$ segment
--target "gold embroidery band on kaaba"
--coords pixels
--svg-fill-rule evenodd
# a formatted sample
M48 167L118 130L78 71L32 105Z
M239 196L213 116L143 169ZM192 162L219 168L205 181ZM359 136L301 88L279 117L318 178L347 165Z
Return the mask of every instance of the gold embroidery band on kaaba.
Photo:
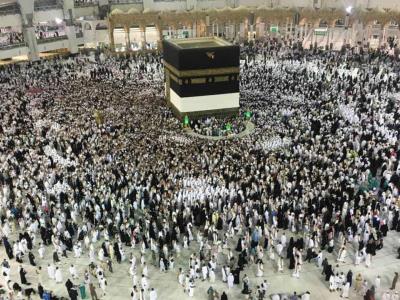
M169 75L170 79L171 79L176 82L180 84L183 82L177 77L171 73L169 73Z
M180 78L187 77L198 77L205 76L218 75L235 74L239 74L239 67L235 67L215 68L206 69L188 70L180 71L168 63L164 61L164 66L172 73L176 76Z
M206 82L206 78L204 77L202 78L192 78L191 80L191 84L205 84Z
M169 76L169 78L180 85L185 84L203 84L207 83L207 78L205 77L201 77L193 78L187 79L189 78L180 79L174 75L170 73ZM230 81L230 76L214 76L214 82L226 82Z
M229 76L215 76L214 78L215 82L225 82L229 81Z

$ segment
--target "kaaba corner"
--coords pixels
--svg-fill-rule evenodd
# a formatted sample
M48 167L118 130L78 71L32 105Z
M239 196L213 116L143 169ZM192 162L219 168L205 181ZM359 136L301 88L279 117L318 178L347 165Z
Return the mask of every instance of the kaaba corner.
M171 107L177 117L181 119L186 115L192 118L196 118L213 115L233 115L237 113L239 109L239 80L240 60L239 62L240 51L239 47L217 37L202 38L172 39L163 41L163 59L165 71L165 93L167 102Z

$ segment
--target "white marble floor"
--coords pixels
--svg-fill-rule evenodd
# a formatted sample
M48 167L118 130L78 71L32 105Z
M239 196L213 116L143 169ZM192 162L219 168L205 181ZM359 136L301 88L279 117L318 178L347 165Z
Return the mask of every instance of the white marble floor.
M292 271L287 269L282 273L277 273L275 266L271 261L265 260L264 269L264 277L259 278L255 277L256 271L256 265L249 265L241 275L249 274L251 287L255 289L258 283L265 279L270 283L267 295L277 292L291 293L295 291L300 294L308 290L311 294L311 299L340 299L339 293L333 293L329 292L327 283L321 274L322 270L317 268L314 263L304 263L299 279L291 276ZM400 234L391 230L384 241L384 247L372 260L372 265L369 269L363 264L354 267L352 250L344 263L340 263L339 267L335 267L335 271L347 273L350 268L355 276L359 272L369 281L369 285L373 284L376 275L382 276L381 287L376 294L376 299L381 299L382 292L389 289L395 271L400 271L400 259L396 259L396 250L399 245ZM207 290L210 286L210 282L197 280L193 298L190 298L177 283L177 269L181 266L187 267L189 251L187 249L177 261L175 271L169 271L162 274L150 264L150 251L147 256L149 268L149 286L156 288L158 295L158 300L176 300L191 299L198 300L207 299ZM129 260L121 264L113 263L114 273L105 272L108 283L106 296L101 297L101 299L130 299L131 279L129 273ZM37 262L43 267L37 276L34 267L29 265L27 258L24 259L24 266L28 273L27 278L35 289L39 280L46 289L54 291L57 295L67 297L67 292L64 284L57 284L53 281L48 279L47 272L47 262L51 262L52 251L48 247L44 261L38 258L36 247L34 251ZM69 276L68 268L72 262L77 267L80 278L72 281L76 284L83 283L83 273L89 263L87 252L78 259L74 258L71 252L68 258L62 258L59 266L63 270L64 283ZM212 286L220 293L226 291L229 299L247 299L240 293L241 285L228 290L227 285L221 282L220 267L216 274L217 280ZM20 282L19 275L17 271L17 264L14 259L11 263L11 280ZM126 249L127 258L131 252L135 253L139 263L139 251L135 249ZM350 299L363 299L361 295L356 295L352 289ZM2 246L0 252L0 260L7 257ZM329 254L325 251L330 263L333 263L334 255ZM197 243L193 242L191 251L197 251ZM221 255L220 264L224 263L224 255ZM102 295L101 291L97 286L97 295ZM140 265L138 272L139 278L141 273ZM4 284L4 279L1 275L0 279ZM93 282L97 282L96 278L92 278ZM396 288L400 289L400 282Z

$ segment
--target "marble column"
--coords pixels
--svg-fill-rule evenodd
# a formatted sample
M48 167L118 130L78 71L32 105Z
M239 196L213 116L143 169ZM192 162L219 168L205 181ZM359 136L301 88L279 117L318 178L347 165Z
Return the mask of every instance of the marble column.
M244 22L243 25L244 23L243 30L244 28L243 33L244 37L243 38L248 41L249 38L248 33L248 22L246 17L246 19L242 21Z
M141 36L142 50L146 50L147 49L146 42L146 26L142 25L140 26Z
M36 36L35 31L33 24L34 6L34 2L29 0L17 0L20 7L22 23L22 29L24 40L29 48L28 57L29 60L39 60L39 53Z
M23 24L22 29L24 40L26 43L29 49L28 55L28 59L33 61L38 60L39 60L39 51L37 45L37 41L35 33L35 28L32 26L24 25Z
M161 25L156 25L157 32L158 32L157 49L158 51L162 51L162 42L163 38L162 27Z
M250 24L250 34L251 32L250 37L250 38L248 39L253 40L254 25L252 24Z
M69 52L74 54L77 53L78 53L78 48L76 36L75 28L73 23L71 19L65 19L64 22L66 27L65 28L66 34L68 38L69 49L68 47Z
M332 33L333 35L333 29L332 31L329 25L327 29L327 34L326 45L324 46L326 50L326 46L328 46L329 49L330 39L331 41L330 36Z
M299 31L300 29L299 38L301 41L303 39L304 27L305 26L301 25Z
M115 47L114 34L114 29L113 25L110 24L109 27L109 33L110 43L110 47L112 51L115 51Z
M131 50L130 33L130 27L129 25L125 25L124 28L125 34L126 50L126 51L130 51Z

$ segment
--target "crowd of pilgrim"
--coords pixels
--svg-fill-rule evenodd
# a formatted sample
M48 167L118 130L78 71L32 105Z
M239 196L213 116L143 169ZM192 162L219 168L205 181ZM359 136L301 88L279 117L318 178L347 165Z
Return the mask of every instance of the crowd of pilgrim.
M320 285L345 298L356 293L368 299L398 300L396 285L398 274L378 274L374 280L366 280L360 272L351 272L356 267L373 268L375 259L387 245L384 239L399 232L400 145L398 141L400 128L399 61L383 53L363 53L304 50L291 44L272 41L244 47L240 74L241 112L250 111L255 130L245 138L213 141L186 136L181 122L174 117L164 100L162 56L152 55L115 58L104 55L78 56L3 66L0 70L0 185L1 253L4 258L0 274L4 299L26 299L33 296L77 299L84 291L94 299L113 299L108 282L115 276L129 274L129 289L120 290L124 299L157 300L161 293L158 282L152 279L155 273L176 278L169 288L197 299L236 299L233 293L238 290L244 299L311 299L311 292L283 290L284 294L269 294L270 285L263 271L288 272L295 279L302 280L302 269L307 263L320 273ZM382 275L393 277L391 285L381 285ZM396 262L399 245L391 245L392 259ZM207 136L207 125L217 122L210 119L201 123L202 130ZM50 281L66 288L54 290ZM199 290L206 282L209 289Z

